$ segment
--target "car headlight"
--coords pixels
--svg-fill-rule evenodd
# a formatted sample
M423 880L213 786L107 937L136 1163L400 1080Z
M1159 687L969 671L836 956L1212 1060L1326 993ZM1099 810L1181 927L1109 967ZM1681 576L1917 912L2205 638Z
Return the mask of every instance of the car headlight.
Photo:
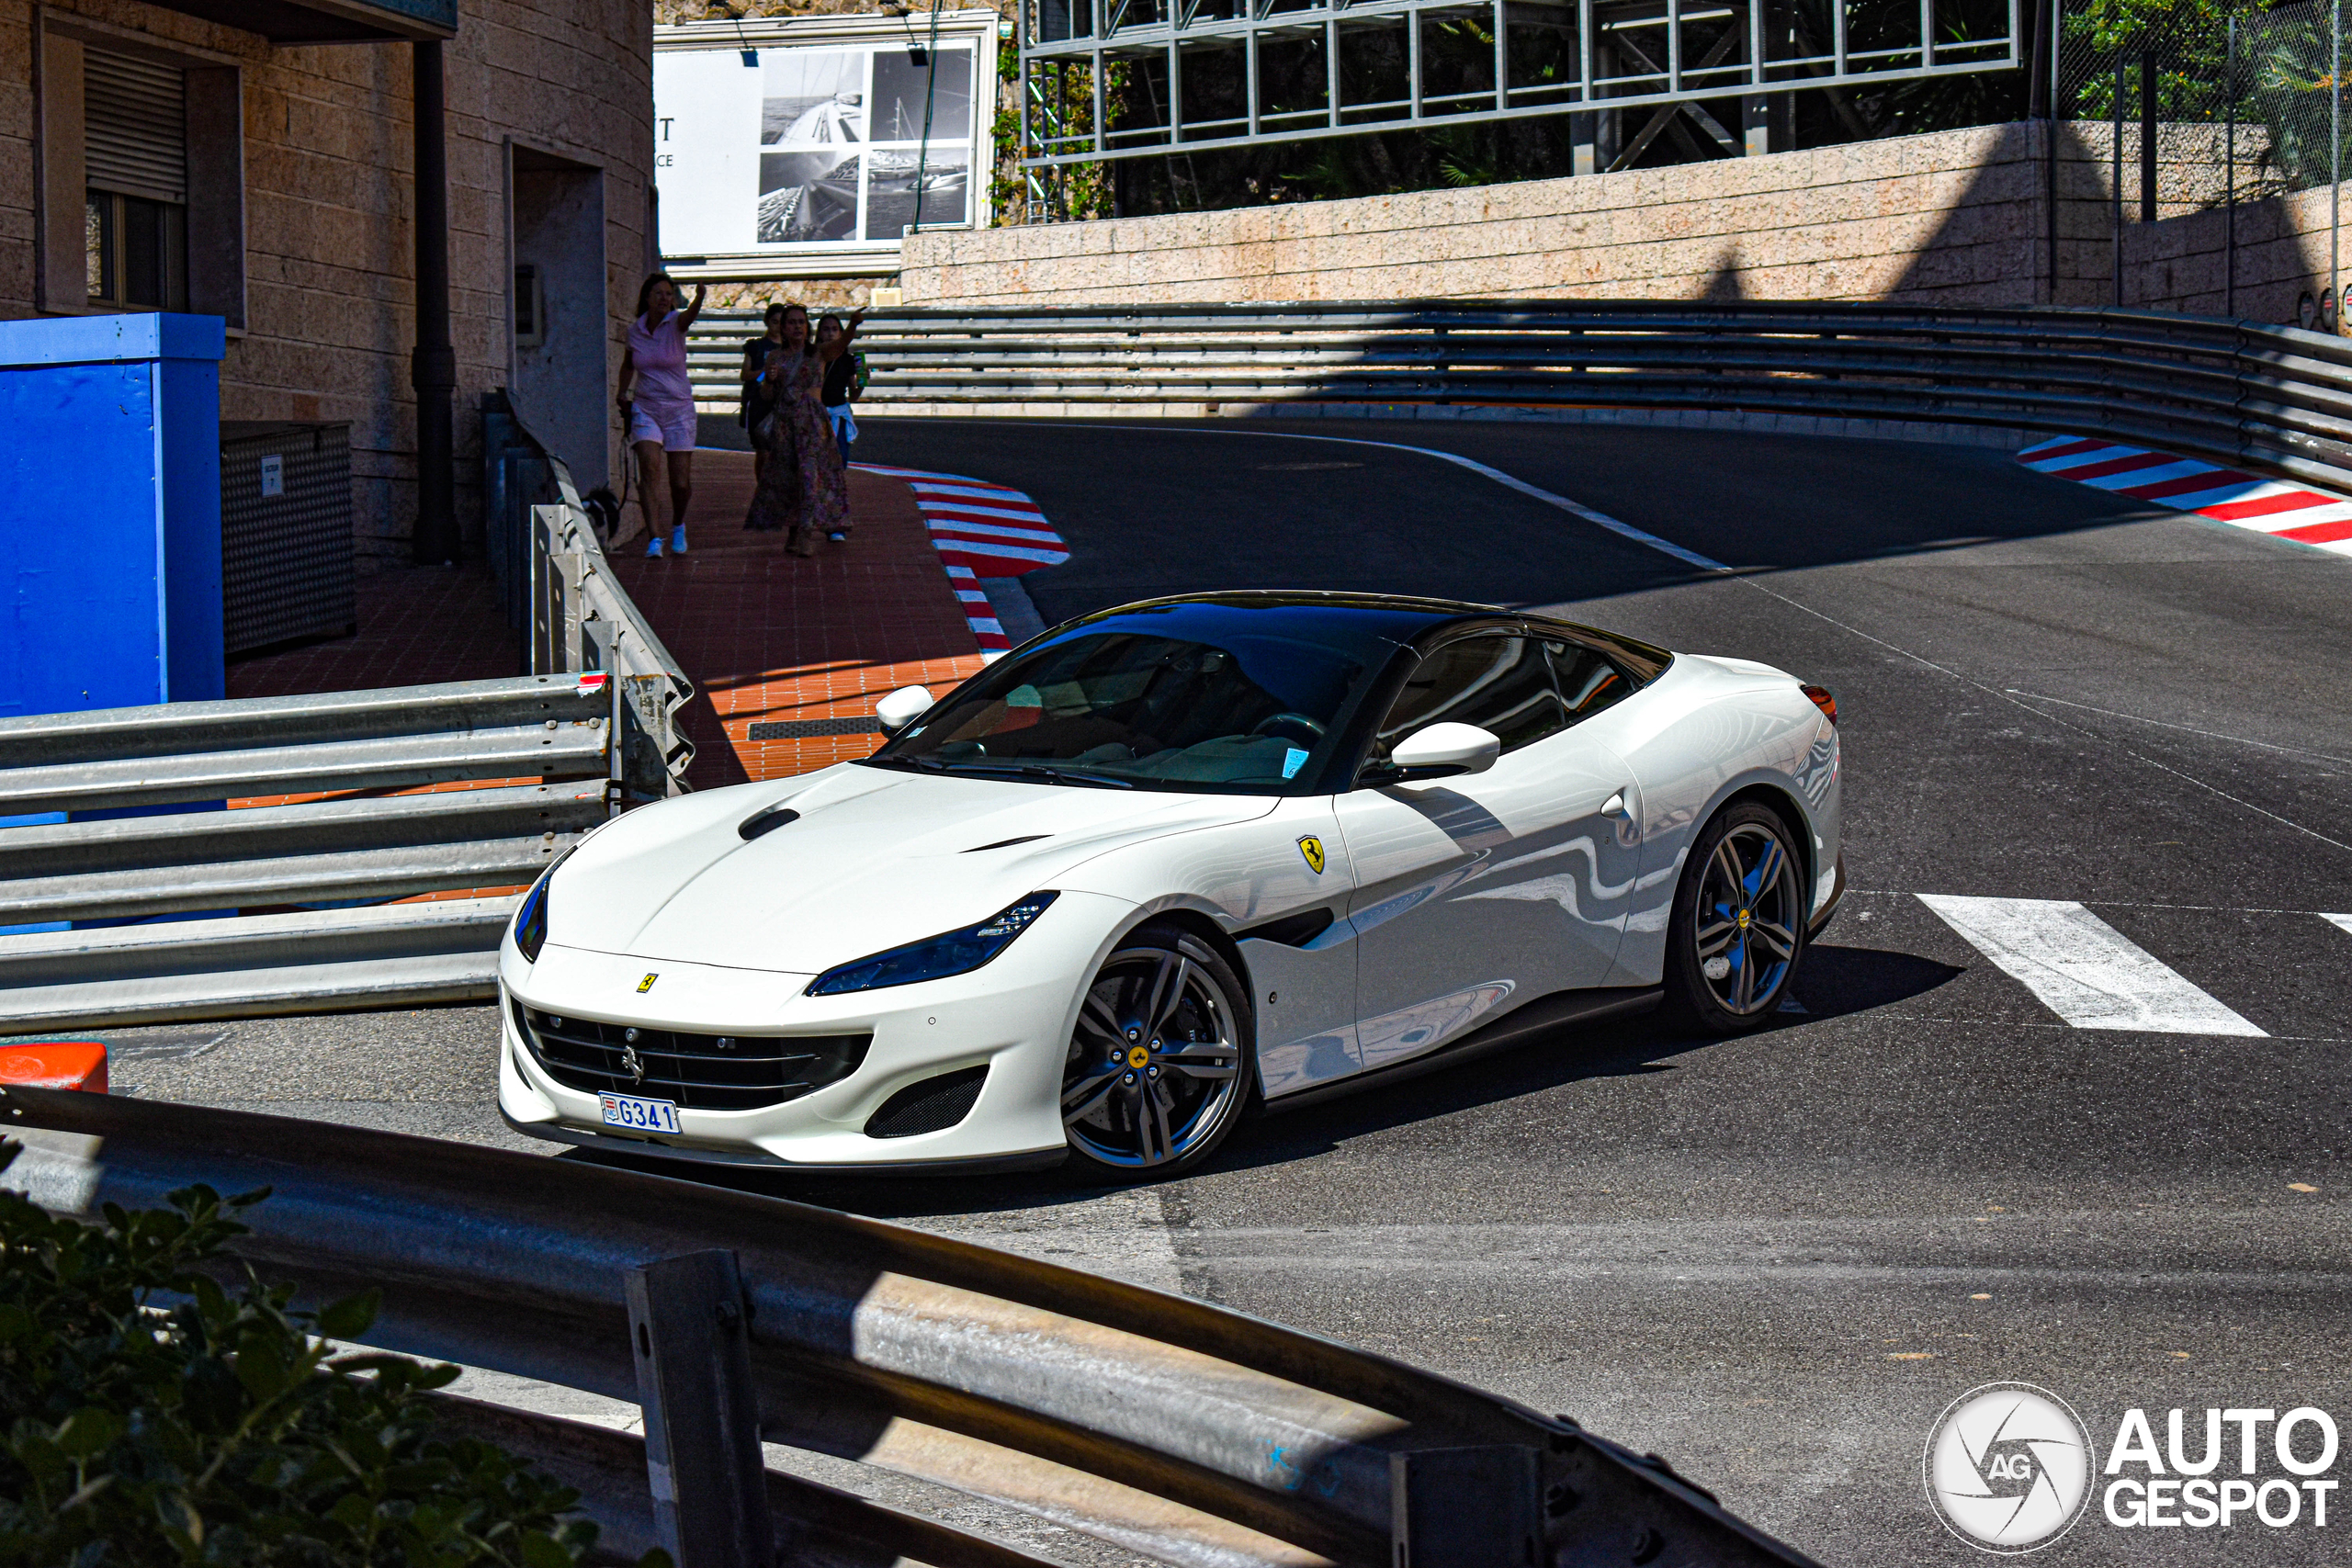
M552 876L578 845L558 856L535 883L517 908L513 924L513 934L517 950L527 963L535 964L547 940L549 890Z
M1001 952L1057 898L1057 892L1036 892L978 924L875 954L826 971L808 986L806 995L823 996L892 987L967 973L985 965Z

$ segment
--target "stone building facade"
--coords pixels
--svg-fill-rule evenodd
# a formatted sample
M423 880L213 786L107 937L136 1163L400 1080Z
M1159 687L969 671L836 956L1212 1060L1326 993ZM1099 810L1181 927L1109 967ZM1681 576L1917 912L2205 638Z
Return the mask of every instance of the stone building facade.
M469 544L481 531L481 404L484 394L508 389L523 416L587 485L603 482L619 453L609 389L639 282L651 262L651 10L639 0L0 0L0 318L170 308L224 316L231 337L220 377L223 420L350 423L360 566L407 558L417 511L417 403L410 373L416 327L413 42L447 30L444 58L450 336L456 361L456 517ZM168 186L174 125L179 129L179 186ZM101 216L132 238L101 235Z

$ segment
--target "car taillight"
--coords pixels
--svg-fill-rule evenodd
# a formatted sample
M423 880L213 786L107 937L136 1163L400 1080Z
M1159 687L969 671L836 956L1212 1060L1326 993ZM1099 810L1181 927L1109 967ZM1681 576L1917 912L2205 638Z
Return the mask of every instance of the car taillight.
M1802 683L1801 689L1804 695L1815 705L1833 726L1837 725L1838 717L1838 704L1835 694L1824 687L1810 683Z

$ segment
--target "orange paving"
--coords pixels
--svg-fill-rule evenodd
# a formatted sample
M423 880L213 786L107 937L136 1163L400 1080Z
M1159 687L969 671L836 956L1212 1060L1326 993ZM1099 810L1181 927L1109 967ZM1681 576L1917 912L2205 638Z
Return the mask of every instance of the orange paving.
M904 684L925 684L943 692L979 668L979 652L907 484L891 477L851 472L852 538L806 559L786 554L782 536L741 529L753 482L751 455L701 450L695 456L696 491L687 516L690 550L685 558L643 558L642 536L611 550L614 571L697 688L683 721L698 751L689 780L697 788L786 776L867 755L880 740L876 733L752 741L753 722L869 717L879 696ZM523 672L520 634L505 626L487 568L396 568L359 580L356 635L232 664L227 694L252 697L512 676ZM436 788L489 787L535 779L427 786ZM243 807L308 795L240 800Z
M879 743L879 733L752 741L753 722L870 717L880 696L908 683L944 691L980 668L979 651L908 486L899 479L851 473L852 538L805 559L786 553L782 536L741 529L752 486L750 454L697 452L695 493L688 516L689 555L652 561L642 557L643 537L612 550L613 570L697 689L682 719L698 750L688 779L695 789L786 776L865 756ZM472 563L458 569L391 569L359 581L356 635L233 663L227 673L230 697L255 697L502 677L524 673L520 636L505 625L486 565ZM456 782L410 790L335 792L340 795L471 788L543 782L537 778ZM496 896L523 890L503 886L419 895L403 902ZM233 800L232 808L325 797L314 794Z
M879 697L900 686L924 683L939 694L980 668L978 647L937 557L910 489L902 480L853 470L849 478L854 528L845 545L820 544L818 556L803 559L786 553L782 535L743 530L753 479L751 455L704 450L695 455L695 491L687 519L690 551L684 558L645 559L640 540L614 551L614 567L625 588L698 688L684 724L698 750L688 781L697 789L786 776L865 756L880 742L879 733L754 741L748 732L758 722L870 717Z

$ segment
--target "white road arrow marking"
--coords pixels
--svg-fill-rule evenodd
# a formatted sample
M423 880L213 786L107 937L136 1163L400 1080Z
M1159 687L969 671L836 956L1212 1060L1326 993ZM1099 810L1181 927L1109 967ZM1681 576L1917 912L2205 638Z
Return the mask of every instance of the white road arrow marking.
M2262 1037L2267 1033L2184 978L2076 902L1923 895L1920 901L2001 969L2027 987L2049 1008L2076 1028Z

